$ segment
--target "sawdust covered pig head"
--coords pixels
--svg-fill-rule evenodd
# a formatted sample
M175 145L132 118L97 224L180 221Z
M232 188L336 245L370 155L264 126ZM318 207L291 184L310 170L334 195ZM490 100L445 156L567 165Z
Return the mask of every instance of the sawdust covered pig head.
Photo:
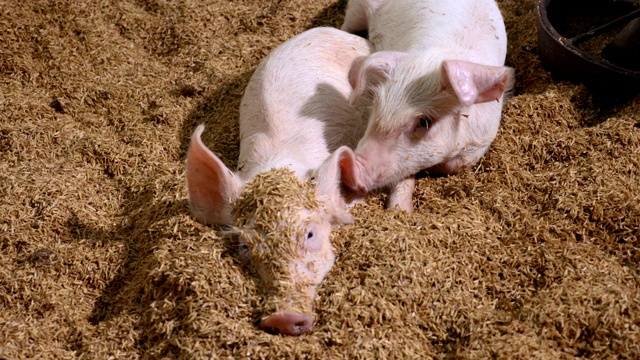
M245 184L235 173L231 171L203 144L200 137L205 127L201 126L194 132L187 160L187 184L191 209L195 216L206 223L229 225L239 234L239 245L240 257L246 260L259 276L262 299L260 327L267 331L287 335L301 335L311 328L314 321L313 304L317 288L333 265L335 257L330 238L333 226L350 222L351 218L340 193L339 150L326 160L311 178L301 181L289 168L279 168L260 173Z

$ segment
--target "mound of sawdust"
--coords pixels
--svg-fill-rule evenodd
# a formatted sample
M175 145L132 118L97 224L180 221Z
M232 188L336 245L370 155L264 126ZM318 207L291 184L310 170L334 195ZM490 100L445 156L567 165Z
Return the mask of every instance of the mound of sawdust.
M275 46L312 26L340 26L345 3L332 1L186 1L136 0L91 2L86 1L3 1L0 23L0 358L352 358L575 358L637 358L640 353L640 98L617 103L595 98L581 86L553 80L537 59L534 1L500 0L509 38L507 64L516 68L515 95L505 107L502 127L495 142L477 168L452 177L420 179L417 184L414 214L383 210L384 196L375 196L354 208L355 223L335 230L336 264L319 288L314 329L299 339L270 335L257 328L260 294L253 274L237 259L237 249L214 229L194 221L187 209L183 161L192 131L199 122L207 125L204 141L231 168L238 157L238 108L243 89L255 67Z

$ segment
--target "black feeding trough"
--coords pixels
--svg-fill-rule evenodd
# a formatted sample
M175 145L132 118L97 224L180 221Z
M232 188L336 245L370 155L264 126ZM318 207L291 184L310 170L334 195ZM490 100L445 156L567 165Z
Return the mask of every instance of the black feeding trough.
M640 93L640 0L538 0L537 5L539 55L544 66L556 76L583 83L593 91L605 93L618 93L635 94Z

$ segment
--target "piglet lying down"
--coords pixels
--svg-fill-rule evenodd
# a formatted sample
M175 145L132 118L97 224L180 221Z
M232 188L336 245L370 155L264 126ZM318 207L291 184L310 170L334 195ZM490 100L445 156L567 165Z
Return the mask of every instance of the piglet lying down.
M314 322L313 305L317 287L334 264L334 256L330 239L332 227L352 221L348 210L349 202L341 193L339 163L348 146L355 146L366 126L366 115L348 102L351 89L347 74L354 59L370 54L369 42L358 37L332 28L316 28L296 36L275 49L257 68L245 90L240 109L240 153L237 172L232 172L202 143L203 124L193 134L187 160L187 184L191 210L198 219L210 224L230 225L240 234L240 252L258 272L264 299L260 326L266 330L287 335L299 335L308 331Z
M373 102L368 126L353 155L346 157L343 168L344 181L352 188L363 193L384 186L394 187L389 206L412 210L411 198L414 174L423 169L438 173L453 174L477 162L485 153L496 136L499 127L504 94L513 84L513 69L504 66L507 47L507 39L502 16L494 0L350 0L342 29L351 32L367 30L375 51L372 55L358 59L353 65L350 75L354 89L350 100L354 102L369 89L373 91Z

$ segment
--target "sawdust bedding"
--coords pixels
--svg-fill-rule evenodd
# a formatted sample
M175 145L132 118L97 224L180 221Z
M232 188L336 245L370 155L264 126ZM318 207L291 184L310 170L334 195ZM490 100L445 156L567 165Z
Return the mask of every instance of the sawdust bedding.
M500 0L510 40L507 64L516 68L516 93L505 108L501 130L492 148L475 169L450 177L418 180L414 214L383 210L384 195L376 195L354 208L355 223L335 231L336 264L319 289L314 330L299 339L266 334L255 326L259 301L251 271L242 265L233 246L214 228L201 225L188 214L183 164L190 134L198 123L207 124L204 139L229 167L235 167L238 154L238 108L243 89L259 61L277 45L310 27L341 25L344 2L289 0L272 1L232 0L18 1L0 2L0 358L364 358L638 358L640 353L640 229L640 98L617 102L604 101L581 86L554 79L541 67L536 54L534 1Z

